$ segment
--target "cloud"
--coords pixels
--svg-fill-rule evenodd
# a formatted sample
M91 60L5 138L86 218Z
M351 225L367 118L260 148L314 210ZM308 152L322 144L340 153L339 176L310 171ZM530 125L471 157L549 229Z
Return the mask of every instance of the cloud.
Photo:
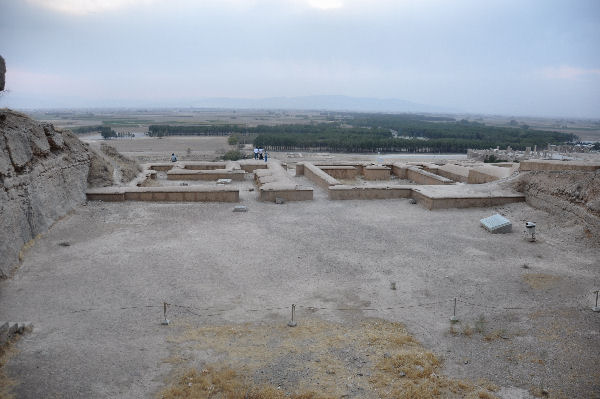
M146 5L152 3L154 0L26 0L30 3L64 13L75 15L83 15L93 13L112 11L127 7L138 5Z
M548 67L541 69L540 73L543 78L550 79L573 80L577 80L581 78L590 77L600 77L600 69L590 69L568 66L564 65L559 67Z
M308 5L314 8L316 8L324 10L335 9L341 8L343 6L343 2L340 0L308 0Z
M330 10L342 8L346 5L360 5L368 2L364 0L280 0L278 1L270 0L173 0L167 1L163 0L27 0L29 3L63 13L73 15L83 15L113 11L129 7L144 6L153 3L173 4L175 6L181 6L183 5L195 7L205 5L213 5L236 8L245 7L251 7L259 5L286 5L298 4L322 10Z

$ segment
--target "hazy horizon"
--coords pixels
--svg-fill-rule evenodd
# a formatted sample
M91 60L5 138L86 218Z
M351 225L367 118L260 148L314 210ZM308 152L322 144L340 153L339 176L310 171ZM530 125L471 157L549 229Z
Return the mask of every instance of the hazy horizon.
M406 111L552 117L600 118L600 1L506 1L370 0L170 0L79 0L0 0L0 52L7 64L6 92L0 98L0 107L25 108L145 108L196 107L218 99L258 104L279 98L297 99L312 96L341 96L339 110L360 105L356 100L362 100L370 113L381 99L381 111L403 112L395 107L407 106Z

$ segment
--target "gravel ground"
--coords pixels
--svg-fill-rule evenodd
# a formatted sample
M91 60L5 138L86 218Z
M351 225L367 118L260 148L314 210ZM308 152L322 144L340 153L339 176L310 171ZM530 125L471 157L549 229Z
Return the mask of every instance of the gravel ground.
M404 323L411 334L445 361L444 374L472 380L484 377L504 388L499 392L504 398L527 397L530 390L548 389L551 397L600 397L600 368L596 365L600 354L600 313L592 313L593 289L600 288L599 250L577 224L538 211L523 203L496 208L428 211L405 200L328 201L324 191L315 186L315 201L278 204L256 202L254 191L242 196L241 203L249 208L248 213L232 213L232 204L206 203L89 203L59 222L26 253L23 263L12 279L0 282L0 320L33 321L35 330L17 343L18 353L7 364L6 373L20 383L14 390L18 398L63 397L151 397L164 387L174 365L163 360L174 355L168 338L181 333L185 324L214 325L249 323L287 323L291 303L298 304L298 319L309 316L332 322L354 324L371 316ZM499 211L515 224L512 234L490 235L479 226L479 219ZM538 242L527 242L521 230L525 220L537 221ZM171 326L161 326L163 300L170 303ZM200 363L211 360L209 351L187 354ZM449 321L456 296L459 322L452 327Z

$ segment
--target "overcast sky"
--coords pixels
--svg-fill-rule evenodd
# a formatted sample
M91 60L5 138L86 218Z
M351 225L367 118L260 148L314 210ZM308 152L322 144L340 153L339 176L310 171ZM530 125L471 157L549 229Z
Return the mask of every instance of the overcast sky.
M0 0L0 53L7 60L7 93L0 97L0 105L17 108L47 106L194 105L194 99L216 97L252 98L338 94L359 97L394 98L471 112L512 115L600 117L600 0L520 1L357 0Z

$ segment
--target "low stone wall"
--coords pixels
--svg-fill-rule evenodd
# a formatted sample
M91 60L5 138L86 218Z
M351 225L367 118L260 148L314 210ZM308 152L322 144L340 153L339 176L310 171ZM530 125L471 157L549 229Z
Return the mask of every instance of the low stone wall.
M160 164L152 164L148 165L148 168L152 170L159 171L168 171L175 167L176 163L162 163Z
M456 182L460 182L464 183L468 182L469 168L460 165L450 164L447 164L440 166L435 173L441 176L452 180Z
M418 184L427 185L438 185L453 184L454 182L447 178L425 171L415 166L411 166L407 168L406 176L409 180L413 181Z
M185 163L183 167L184 169L197 170L206 170L225 169L228 163L224 162L194 162L192 163Z
M472 184L479 184L486 183L509 177L513 173L513 169L511 168L494 166L490 165L484 165L480 166L477 166L469 169L469 173L467 183Z
M304 163L304 175L310 180L322 188L327 189L332 185L336 185L340 184L339 181L334 178L323 171L318 167L310 163Z
M238 162L242 170L243 170L248 173L251 173L259 169L267 169L268 167L268 162L260 161L256 160L243 160L245 161L240 161Z
M313 188L309 187L299 187L295 185L281 184L273 184L260 189L259 199L262 201L271 202L275 202L276 198L281 198L287 201L300 201L313 200Z
M244 181L246 173L242 170L217 169L211 170L195 170L181 169L173 169L167 172L167 180L192 180L215 181L219 179L231 179L237 181Z
M314 165L320 168L323 167L353 167L357 169L357 175L363 175L363 168L366 166L370 165L369 163L361 162L338 162L334 163L328 162L330 163L318 162L310 162Z
M427 209L431 210L436 209L459 208L484 207L494 207L516 202L524 202L526 198L522 197L507 196L505 197L466 197L444 198L433 198L427 197L420 193L413 191L413 196L417 201L421 205Z
M319 168L332 177L336 179L355 179L358 174L358 169L353 166L319 166Z
M527 160L520 162L520 171L567 171L571 170L586 171L594 171L600 169L600 162L567 161L551 160Z
M400 179L407 179L407 177L408 165L401 163L396 163L392 164L392 173Z
M412 186L374 186L360 187L344 185L337 185L328 187L329 200L362 200L383 199L406 198L411 198Z
M99 200L108 202L131 201L158 201L181 202L239 202L239 190L218 187L212 188L189 187L114 187L95 189L91 189L86 192L87 200Z
M370 165L363 168L363 175L365 180L390 180L391 170L389 167L383 166Z

